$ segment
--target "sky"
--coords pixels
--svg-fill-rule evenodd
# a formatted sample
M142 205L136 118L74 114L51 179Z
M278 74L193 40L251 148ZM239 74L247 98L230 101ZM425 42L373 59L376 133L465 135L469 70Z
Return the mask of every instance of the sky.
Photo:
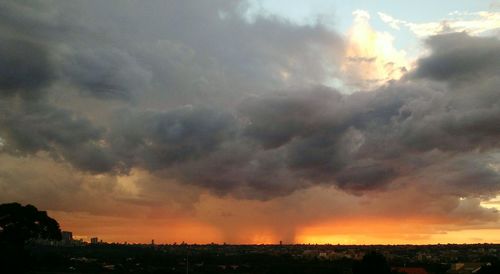
M147 1L32 1L1 1L0 7L0 202L30 203L54 217L64 229L85 240L95 236L108 242L155 243L240 243L414 244L500 242L500 24L500 1L283 1L279 0Z

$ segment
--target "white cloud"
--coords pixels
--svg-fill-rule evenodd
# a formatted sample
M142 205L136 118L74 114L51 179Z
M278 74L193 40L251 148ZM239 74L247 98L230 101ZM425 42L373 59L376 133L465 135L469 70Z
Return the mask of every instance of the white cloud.
M454 32L462 32L464 31L472 35L479 35L489 31L492 31L500 28L500 12L481 11L479 12L466 12L454 11L449 13L447 18L441 19L443 20L433 22L417 23L395 18L385 13L377 12L381 20L386 23L392 28L398 30L402 27L406 27L407 28L416 35L420 37L424 37L434 35L441 33Z
M405 50L399 50L394 47L394 37L387 32L380 32L373 29L369 22L370 18L370 14L366 11L362 10L357 10L352 13L354 17L354 23L347 33L347 45L342 70L347 85L355 88L366 89L370 89L380 85L390 80L399 79L407 69L409 65Z

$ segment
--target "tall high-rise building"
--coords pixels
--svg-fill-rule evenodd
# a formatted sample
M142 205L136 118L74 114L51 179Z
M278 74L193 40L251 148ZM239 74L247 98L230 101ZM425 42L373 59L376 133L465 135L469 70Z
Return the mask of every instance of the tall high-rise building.
M93 244L98 244L99 242L97 237L93 237L90 239L90 243Z

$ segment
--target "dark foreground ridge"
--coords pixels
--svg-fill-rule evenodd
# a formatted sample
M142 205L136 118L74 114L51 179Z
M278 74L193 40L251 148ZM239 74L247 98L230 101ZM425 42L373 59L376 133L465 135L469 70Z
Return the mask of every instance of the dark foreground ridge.
M500 245L490 244L462 245L426 245L422 246L408 245L374 246L322 245L221 245L217 244L203 245L174 244L170 245L138 244L111 244L105 243L68 245L31 243L26 246L26 263L31 266L26 273L194 273L313 273L317 274L328 273L364 274L393 273L422 274L429 273L500 273Z

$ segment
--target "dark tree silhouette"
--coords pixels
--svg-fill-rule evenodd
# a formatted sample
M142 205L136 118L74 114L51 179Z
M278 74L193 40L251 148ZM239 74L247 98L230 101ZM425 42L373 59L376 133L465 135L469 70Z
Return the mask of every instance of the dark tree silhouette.
M0 243L5 244L24 245L28 239L48 239L61 240L61 232L57 221L49 217L45 211L40 211L35 207L31 205L22 206L21 204L17 203L0 204Z
M365 254L362 260L353 265L353 274L390 274L391 272L390 268L385 258L382 254L374 252L370 252Z
M24 248L25 244L32 239L46 239L61 240L61 232L57 221L49 217L45 211L40 211L35 207L31 205L22 206L20 203L7 203L5 204L0 204L0 273L24 273L28 269L30 258L28 253Z

